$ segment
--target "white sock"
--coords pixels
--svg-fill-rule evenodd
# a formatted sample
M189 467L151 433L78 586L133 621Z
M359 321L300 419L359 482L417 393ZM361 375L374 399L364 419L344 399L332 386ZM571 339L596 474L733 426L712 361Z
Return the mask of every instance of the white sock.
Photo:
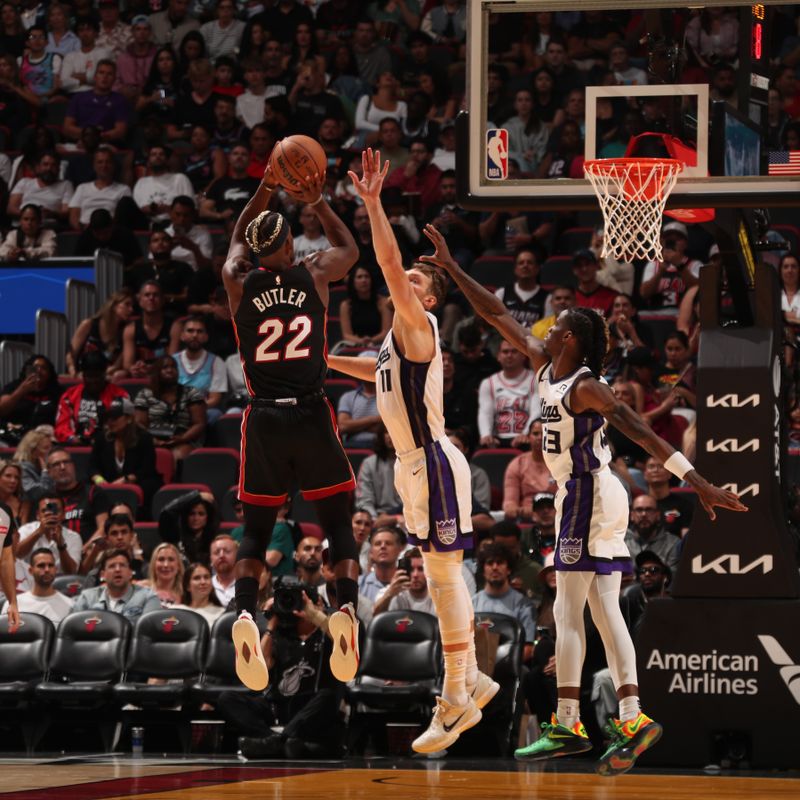
M442 698L451 705L464 706L468 700L468 695L465 689L465 678L467 666L467 650L461 650L453 652L444 652L445 674L442 692Z
M619 719L623 722L635 719L639 714L641 709L639 697L635 695L622 698L619 702Z
M465 681L467 693L471 694L477 684L478 672L473 632L469 646L466 652L466 658Z
M579 700L572 699L558 698L557 719L559 724L571 730L579 718Z

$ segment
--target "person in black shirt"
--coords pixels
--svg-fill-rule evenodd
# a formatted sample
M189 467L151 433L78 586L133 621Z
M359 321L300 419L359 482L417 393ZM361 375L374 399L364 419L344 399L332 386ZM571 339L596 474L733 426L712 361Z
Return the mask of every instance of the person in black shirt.
M173 317L163 314L164 298L161 286L155 279L148 279L142 283L136 296L137 303L141 312L141 316L128 323L123 331L123 367L132 377L143 378L149 376L150 364L157 358L177 349L177 336L172 337ZM175 345L171 347L174 337Z
M6 612L8 616L8 626L9 632L15 632L20 623L20 618L17 603L15 573L15 559L12 545L16 529L13 514L7 505L0 503L0 587L6 600Z
M122 255L124 267L128 268L136 261L142 258L142 252L138 240L130 228L114 224L113 219L109 211L105 209L97 209L92 212L88 226L79 236L75 246L75 256L93 256L96 249L112 249Z
M259 179L248 176L247 171L250 160L250 147L246 144L240 143L233 146L228 155L228 174L214 181L208 189L200 205L200 217L205 220L222 222L231 229L249 199L259 186Z
M315 59L306 59L298 70L297 79L289 94L288 98L294 112L291 120L293 133L305 134L313 138L317 136L319 128L323 120L329 117L343 119L343 110L341 102L336 95L325 90L325 70Z
M236 118L236 98L229 95L217 95L213 111L215 123L212 132L211 147L222 150L226 154L239 143L246 142L249 137L249 129Z
M275 38L281 42L291 42L298 24L305 23L314 28L314 16L308 7L293 0L279 0L279 2L265 3L269 7L252 17L247 26L259 23ZM247 39L248 29L246 28L242 38Z
M137 262L125 273L124 284L137 292L146 279L156 279L163 290L165 300L165 310L177 314L185 313L189 283L194 273L190 265L185 262L172 259L171 255L173 246L172 237L165 230L156 230L151 234L150 245L150 259Z
M8 446L17 445L24 434L40 425L54 425L59 400L62 390L58 383L56 370L51 361L44 355L36 354L27 359L23 365L18 378L5 385L0 392L0 440Z
M207 59L198 59L190 63L187 75L190 86L180 92L175 103L174 116L167 126L169 140L188 139L194 125L203 125L212 130L215 126L214 108L218 95L213 92L214 78L213 67Z
M233 627L237 674L250 689L262 690L269 680L261 650L258 629L253 621L265 553L280 506L287 500L290 482L297 481L305 498L315 501L318 518L331 543L339 610L329 620L335 647L330 666L339 680L351 680L358 668L357 628L358 554L351 527L349 494L355 487L355 480L334 424L332 409L322 389L327 369L325 357L325 326L330 282L343 279L355 262L359 251L347 227L334 213L321 193L323 181L319 173L308 177L297 190L286 190L295 202L313 205L331 246L294 265L294 246L288 220L267 208L277 182L268 165L259 188L237 221L223 273L251 402L245 413L242 434L242 472L238 489L245 516L244 536L237 555L235 598L239 618ZM257 255L260 269L254 269L252 254Z

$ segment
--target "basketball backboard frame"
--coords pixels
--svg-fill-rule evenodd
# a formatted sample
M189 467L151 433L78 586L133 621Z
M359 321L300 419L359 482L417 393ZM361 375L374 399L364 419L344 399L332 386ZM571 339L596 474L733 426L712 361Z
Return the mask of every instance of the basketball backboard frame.
M457 142L456 165L459 201L464 208L479 209L578 210L596 208L596 199L587 179L489 179L487 148L487 100L486 71L488 60L489 13L534 13L538 11L575 11L574 0L467 0L468 25L467 34L466 110L461 112L456 121ZM796 205L800 196L800 176L779 176L707 177L710 113L701 91L698 104L698 166L683 173L667 203L668 208L740 207L744 205L764 208ZM696 93L700 87L708 98L708 87L702 84L673 84L665 86L587 87L587 108L590 98L619 94L651 96L668 92L679 95ZM660 0L614 0L614 10L650 10L687 8L684 4ZM766 76L753 63L745 66L751 70L750 85L763 87ZM729 2L710 0L698 7L712 6L744 8L753 6L740 0ZM601 10L610 8L607 1L587 0L581 4L581 10ZM586 152L594 148L592 125L595 119L587 113ZM788 0L778 0L769 6L796 5Z

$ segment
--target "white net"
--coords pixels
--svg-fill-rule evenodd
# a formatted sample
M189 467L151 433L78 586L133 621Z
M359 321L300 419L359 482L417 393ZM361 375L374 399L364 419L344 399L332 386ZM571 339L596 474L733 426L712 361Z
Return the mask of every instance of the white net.
M602 256L612 256L619 261L646 260L661 260L660 230L666 201L684 164L674 159L600 159L586 162L585 171L597 195L605 223Z

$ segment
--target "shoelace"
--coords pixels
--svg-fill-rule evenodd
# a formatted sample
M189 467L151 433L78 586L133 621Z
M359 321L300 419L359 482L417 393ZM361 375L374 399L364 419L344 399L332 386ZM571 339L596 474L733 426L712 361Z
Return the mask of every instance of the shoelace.
M607 736L610 743L624 738L621 731L620 727L613 718L609 718L608 722L604 725L604 732Z

